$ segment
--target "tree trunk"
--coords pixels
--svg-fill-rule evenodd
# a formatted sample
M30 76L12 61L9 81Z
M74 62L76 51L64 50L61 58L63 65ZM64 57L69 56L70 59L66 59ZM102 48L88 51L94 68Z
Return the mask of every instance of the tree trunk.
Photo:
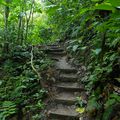
M8 41L8 23L9 13L10 11L9 6L5 6L4 13L4 17L5 29L4 33L5 31L4 36L5 41L9 42ZM5 1L8 5L10 2L10 0L5 0Z
M32 0L32 2L30 12L28 18L26 13L26 28L25 41L27 41L28 35L29 23L31 18L33 14L33 11L34 7L33 9L34 5L34 0Z

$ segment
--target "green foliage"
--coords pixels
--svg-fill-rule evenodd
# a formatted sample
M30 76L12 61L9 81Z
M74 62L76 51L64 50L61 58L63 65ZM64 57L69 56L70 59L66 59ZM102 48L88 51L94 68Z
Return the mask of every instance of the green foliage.
M103 119L102 117L103 120L108 120L109 119L111 114L113 110L113 106L109 106L111 107L108 107L105 111L103 115Z
M39 2L35 0L25 0L27 1L21 0L17 0L11 1L8 3L4 2L4 0L2 0L1 2L0 0L0 4L2 4L0 7L1 10L0 15L0 23L1 27L0 32L0 42L4 42L3 43L7 41L7 42L19 45L33 44L37 44L46 42L47 40L49 41L51 41L47 39L50 35L52 33L48 34L49 30L48 29L47 35L48 33L47 37L45 35L43 36L47 38L45 39L41 36L42 29L40 28L43 27L46 29L47 29L47 25L46 22L47 18L46 14L43 10L42 6L42 2ZM7 20L4 20L4 15L5 12L8 17L5 18ZM6 12L4 9L4 7L8 8Z
M105 106L106 108L111 106L112 105L113 105L118 102L119 104L120 100L120 96L119 96L115 94L110 94L108 100L105 104Z
M0 111L0 119L3 120L10 117L12 115L19 112L18 109L19 109L18 106L26 106L26 110L28 111L30 110L32 111L33 109L33 116L38 113L34 113L35 110L38 110L35 112L37 112L45 107L45 106L42 100L43 100L45 93L46 95L46 90L41 88L41 87L38 81L38 76L34 72L31 66L30 60L31 54L30 56L31 51L31 47L30 46L28 47L18 45L18 46L13 47L10 54L6 57L3 59L5 59L3 63L3 64L0 65L0 67L2 70L0 73L2 75L0 79L0 94L1 98L0 104L0 108L2 108ZM50 66L51 66L52 62L47 58L45 54L36 47L34 50L34 60L33 60L35 68L36 68L38 72L44 71L46 69Z
M120 1L119 0L113 1L115 0L109 0L110 3L115 7L116 7L120 6Z
M16 113L17 112L16 108L16 104L15 106L14 102L8 101L4 101L1 108L2 108L0 111L0 119L3 120L4 120L11 115Z
M84 62L87 67L87 70L91 72L84 78L86 79L81 82L85 82L86 88L88 91L90 95L88 102L88 111L92 114L91 112L96 115L96 119L98 118L97 116L99 116L99 120L100 119L104 118L106 120L111 113L112 107L116 104L118 99L118 95L117 95L109 88L106 92L106 87L107 87L109 83L114 86L117 82L118 81L120 68L119 65L119 57L120 53L119 49L120 41L120 28L117 26L120 26L120 11L119 9L120 5L120 1L118 0L84 0L72 1L74 0L67 1L63 0L61 1L57 1L54 6L53 4L47 3L47 7L46 11L48 15L49 23L52 27L53 34L54 33L52 38L59 38L62 40L67 40L67 48L68 52L72 55L80 62ZM106 109L105 110L102 114L104 115L97 115L102 109ZM106 106L110 107L110 110L107 109L102 106ZM117 97L117 99L113 97L110 97L111 95L112 94Z
M115 10L113 6L109 3L104 3L102 4L96 5L95 9L104 10L110 10L114 11Z
M100 103L98 103L96 97L94 95L89 98L87 110L90 111L99 110L101 107Z

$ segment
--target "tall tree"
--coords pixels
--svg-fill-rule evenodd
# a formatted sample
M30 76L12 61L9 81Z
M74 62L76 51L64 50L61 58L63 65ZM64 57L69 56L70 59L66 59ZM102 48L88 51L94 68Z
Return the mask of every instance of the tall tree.
M5 33L4 36L5 34L4 38L5 36L5 41L8 41L8 20L10 11L9 4L11 0L5 0L6 3L4 12L4 16L5 28Z

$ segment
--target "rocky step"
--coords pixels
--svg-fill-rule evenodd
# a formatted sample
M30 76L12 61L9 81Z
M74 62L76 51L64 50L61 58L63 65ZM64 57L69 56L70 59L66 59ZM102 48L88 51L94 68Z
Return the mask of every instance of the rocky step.
M77 73L77 70L76 69L71 67L72 68L56 68L56 70L58 70L62 73Z
M58 62L59 62L59 60L65 55L63 54L64 55L60 54L62 55L56 54L48 54L48 56L51 57L49 58ZM56 68L58 68L56 65L55 63Z
M61 103L66 105L70 105L75 104L76 100L76 99L79 95L79 93L77 92L60 92L62 93L58 93L55 97L54 99L56 103Z
M64 82L77 82L77 75L75 74L66 74L62 73L64 74L60 74L59 81Z
M61 56L50 56L50 59L55 61L59 61L60 57Z
M57 49L51 48L46 50L48 52L63 52L64 50L65 49L59 48L55 48Z
M60 59L58 60L60 61L56 62L55 66L56 64L56 68L67 69L73 69L73 67L67 62L67 58L68 57L64 56Z
M47 48L56 49L60 49L62 47L59 45L47 45Z
M62 51L63 52L54 51L52 51L47 54L49 54L53 56L53 55L57 55L58 57L58 55L62 56L66 55L66 52Z
M50 109L48 112L49 118L53 120L53 119L66 120L79 120L79 114L75 111L75 107L67 106L58 105L56 106L55 107Z
M53 50L60 49L61 49L61 46L59 45L41 45L37 46L42 50L45 51L51 49L55 49Z
M83 85L80 84L76 82L62 82L55 84L55 86L59 91L63 90L61 91L72 91L70 92L75 91L77 92L78 90L79 92L84 90L84 89Z

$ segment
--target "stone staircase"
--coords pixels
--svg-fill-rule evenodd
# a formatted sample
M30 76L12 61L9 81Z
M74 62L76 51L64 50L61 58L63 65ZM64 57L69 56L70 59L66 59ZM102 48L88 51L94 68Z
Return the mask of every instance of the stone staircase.
M76 97L80 96L82 91L83 91L83 87L78 81L77 71L75 67L72 66L67 62L66 57L66 53L62 47L58 45L49 45L46 51L47 54L54 60L55 68L56 72L59 72L59 74L56 78L55 82L54 82L52 87L55 88L55 93L53 97L53 101L50 102L48 106L52 106L47 110L47 116L48 114L47 120L79 120L79 113L77 113L75 109L76 109L75 102L76 104Z

